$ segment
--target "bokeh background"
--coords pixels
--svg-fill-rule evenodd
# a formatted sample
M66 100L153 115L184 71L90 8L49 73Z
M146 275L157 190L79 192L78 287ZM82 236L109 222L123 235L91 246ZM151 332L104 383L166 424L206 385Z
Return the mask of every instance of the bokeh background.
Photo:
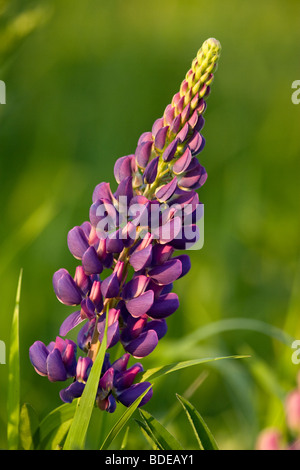
M249 2L213 0L206 2L198 0L139 0L35 1L0 0L0 77L6 84L6 105L0 105L0 290L1 294L0 339L6 343L8 356L10 327L19 272L23 268L20 320L21 354L21 401L30 403L41 418L61 403L58 394L60 384L52 384L35 373L28 359L28 348L38 338L47 344L56 337L61 321L72 311L58 302L52 290L52 274L62 266L74 272L76 263L67 248L66 239L69 229L87 220L93 187L101 181L110 181L114 189L113 169L116 158L134 152L139 135L150 129L178 89L198 49L206 38L215 37L222 42L222 54L205 115L206 146L200 157L210 176L199 194L205 205L205 244L201 251L191 251L192 271L174 285L181 301L180 308L169 320L169 332L152 355L143 361L145 368L187 359L234 354L250 354L248 359L222 361L205 366L198 366L167 376L156 383L154 396L146 408L188 448L196 448L196 443L185 417L178 409L175 393L186 394L203 415L222 449L253 449L258 432L266 426L277 426L285 432L283 401L286 392L294 387L299 366L292 363L289 336L300 340L299 246L300 236L299 200L300 192L300 107L291 102L292 82L300 78L300 4L298 0L264 0ZM0 448L6 447L6 410L8 365L0 365ZM96 412L87 446L97 448L100 437L99 422L109 429L117 416L104 416ZM150 448L133 420L129 429L127 449Z

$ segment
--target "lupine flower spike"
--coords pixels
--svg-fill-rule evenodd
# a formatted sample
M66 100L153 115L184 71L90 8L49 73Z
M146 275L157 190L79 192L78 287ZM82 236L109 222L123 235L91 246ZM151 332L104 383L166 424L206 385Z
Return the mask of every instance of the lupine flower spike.
M167 331L167 318L178 309L179 301L177 294L172 291L174 282L185 275L191 268L189 256L185 254L176 255L176 250L185 249L197 241L199 236L197 222L202 213L197 190L206 182L207 173L196 157L204 148L205 140L201 133L204 123L203 116L221 49L220 43L215 39L208 39L201 47L178 91L167 106L162 117L155 121L151 130L141 135L134 153L120 158L115 163L114 174L118 187L113 193L108 182L100 182L94 190L88 220L70 230L67 239L70 252L80 262L73 277L66 269L60 269L53 275L53 287L58 300L67 306L77 306L76 310L63 321L57 339L47 346L38 340L29 348L30 359L37 373L53 381L74 380L59 393L62 400L67 403L81 396L104 334L104 326L107 321L107 350L120 343L124 349L124 355L112 363L107 351L101 375L96 400L100 409L113 412L118 401L127 407L151 385L147 382L135 383L136 375L144 369L139 362L128 367L130 356L140 359L150 354ZM62 338L82 323L76 343ZM144 405L152 396L151 388L140 403ZM77 346L85 355L76 358ZM102 276L102 272L108 270L110 275Z

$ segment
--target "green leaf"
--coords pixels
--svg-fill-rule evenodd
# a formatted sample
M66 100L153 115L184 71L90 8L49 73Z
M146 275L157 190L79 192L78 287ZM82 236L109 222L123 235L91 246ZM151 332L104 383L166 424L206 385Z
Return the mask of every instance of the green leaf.
M140 410L140 413L149 431L148 435L159 448L161 450L185 450L182 446L172 434L158 421L149 413L144 410ZM143 429L147 432L145 428Z
M223 357L207 358L197 359L169 364L169 365L157 367L158 368L149 369L143 373L139 377L139 382L145 381L150 379L153 381L160 377L179 370L196 365L227 359L237 359L246 358L250 356L221 356Z
M151 447L154 450L161 450L158 445L153 439L153 436L149 429L145 423L138 420L135 420L135 421L138 425L147 442Z
M42 420L39 427L34 435L34 442L37 442L38 448L46 447L51 436L53 432L66 422L73 418L76 408L77 404L77 400L75 400L69 404L64 404L53 410Z
M19 431L20 409L20 368L19 345L19 309L21 289L22 279L22 271L21 269L19 277L14 311L11 328L9 358L8 389L7 412L8 417L7 430L7 442L9 450L17 450L19 446Z
M20 441L21 445L24 450L31 450L35 447L34 443L34 439L33 437L37 429L38 429L39 423L38 417L34 409L28 404L26 403L21 407L19 428L20 432Z
M139 405L143 398L147 393L150 390L151 386L149 386L131 405L131 406L127 408L123 414L115 424L105 439L100 449L101 450L107 450L113 441L131 417Z
M190 422L201 450L218 450L218 447L214 438L211 432L203 419L200 414L196 409L190 402L180 395L176 394L177 397L186 413L188 418Z
M48 442L47 445L46 449L55 450L61 450L62 448L62 444L69 430L73 420L73 418L70 419L64 422L52 433L51 438Z
M124 434L124 437L123 437L120 449L122 450L126 449L126 447L128 439L129 430L129 426L128 425Z
M106 351L107 342L108 314L109 307L108 305L106 314L105 329L103 339L98 353L92 367L82 395L78 401L73 421L66 439L64 450L83 450L85 444L86 436L94 405L104 360Z

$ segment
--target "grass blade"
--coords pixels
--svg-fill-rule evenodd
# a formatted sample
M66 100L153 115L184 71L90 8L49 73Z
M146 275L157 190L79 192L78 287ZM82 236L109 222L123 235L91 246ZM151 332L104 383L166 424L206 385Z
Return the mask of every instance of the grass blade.
M211 432L203 419L200 414L196 409L190 402L180 395L176 394L177 397L182 406L185 411L190 422L201 450L218 450L218 447L214 438Z
M131 406L127 408L123 414L116 423L111 430L105 439L100 449L101 450L107 450L113 441L131 417L141 402L143 398L147 393L150 390L151 386L149 386L132 404Z
M137 420L135 420L135 421L139 427L147 442L152 449L153 450L161 450L157 443L153 440L153 436L148 427L144 422Z
M140 410L140 413L146 425L147 430L144 428L145 431L149 430L148 435L159 448L161 450L185 450L182 446L172 434L158 421L154 418L151 414L144 410Z
M92 367L82 395L78 402L73 421L66 439L64 450L83 450L84 448L86 436L94 405L100 377L105 355L107 342L108 312L107 310L105 325L105 330L103 340L96 358Z
M224 356L220 357L208 358L197 359L186 361L173 363L165 366L161 366L156 368L150 369L141 374L139 382L145 381L150 379L153 381L160 377L179 370L196 365L203 364L216 361L227 359L240 359L250 357L248 356Z
M21 269L19 277L16 298L15 307L13 315L10 338L9 360L8 387L7 412L8 417L7 430L7 442L9 450L17 450L19 446L19 431L20 409L20 364L19 341L19 309L21 289L22 279L22 271Z
M77 404L77 400L74 400L72 403L64 404L53 410L42 420L39 426L34 435L34 441L40 450L44 445L46 446L50 435L65 422L73 418Z
M38 429L39 423L38 417L35 411L29 404L26 403L21 407L19 428L20 432L20 441L21 447L25 450L30 450L34 449L34 436L37 429Z
M124 436L122 440L121 446L120 448L121 450L125 450L126 448L127 443L128 439L129 430L129 426L127 426Z

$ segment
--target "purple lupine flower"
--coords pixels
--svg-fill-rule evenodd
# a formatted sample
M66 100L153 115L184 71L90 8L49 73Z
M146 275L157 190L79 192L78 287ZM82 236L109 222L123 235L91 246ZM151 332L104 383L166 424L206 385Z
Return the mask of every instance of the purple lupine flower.
M139 383L135 384L134 382L138 373L143 372L143 366L139 363L137 363L127 369L130 354L126 353L111 365L109 359L109 354L106 354L104 363L102 369L97 392L96 399L97 404L100 409L111 413L115 411L116 407L116 401L119 401L126 406L130 406L151 384L148 382ZM81 357L78 359L74 381L68 387L60 391L61 400L67 403L71 403L76 398L81 397L92 366L94 362L88 357ZM147 393L139 406L142 406L149 401L152 395L152 387Z
M70 230L67 237L68 250L81 264L77 267L73 278L66 269L60 269L53 275L53 287L58 300L66 305L78 307L62 322L59 333L64 337L74 328L81 325L77 338L78 347L88 355L76 359L75 343L59 338L47 347L37 340L30 348L30 359L37 372L53 381L73 377L73 382L60 392L61 399L67 403L81 396L107 325L107 350L120 342L126 353L112 364L106 354L100 378L96 401L100 409L111 412L115 410L117 400L127 407L151 385L147 382L135 383L138 373L143 370L139 363L127 368L130 356L140 359L150 354L167 332L167 319L179 308L179 297L173 290L173 283L189 272L191 265L188 254L177 254L176 250L186 248L196 243L199 237L198 221L203 215L203 207L196 192L206 181L207 174L197 157L204 147L205 140L201 133L204 123L203 115L220 52L220 44L215 38L205 41L180 87L180 91L174 95L161 117L154 122L151 131L145 132L139 137L134 154L119 157L114 166L114 176L118 186L113 192L108 182L101 182L94 188L88 220ZM152 397L152 388L143 399L141 406Z
M59 337L57 337L55 342L51 342L47 347L41 341L37 341L29 348L29 354L31 362L38 374L43 376L47 376L50 381L63 381L70 377L74 376L76 365L76 344L72 341L68 339L64 340Z

